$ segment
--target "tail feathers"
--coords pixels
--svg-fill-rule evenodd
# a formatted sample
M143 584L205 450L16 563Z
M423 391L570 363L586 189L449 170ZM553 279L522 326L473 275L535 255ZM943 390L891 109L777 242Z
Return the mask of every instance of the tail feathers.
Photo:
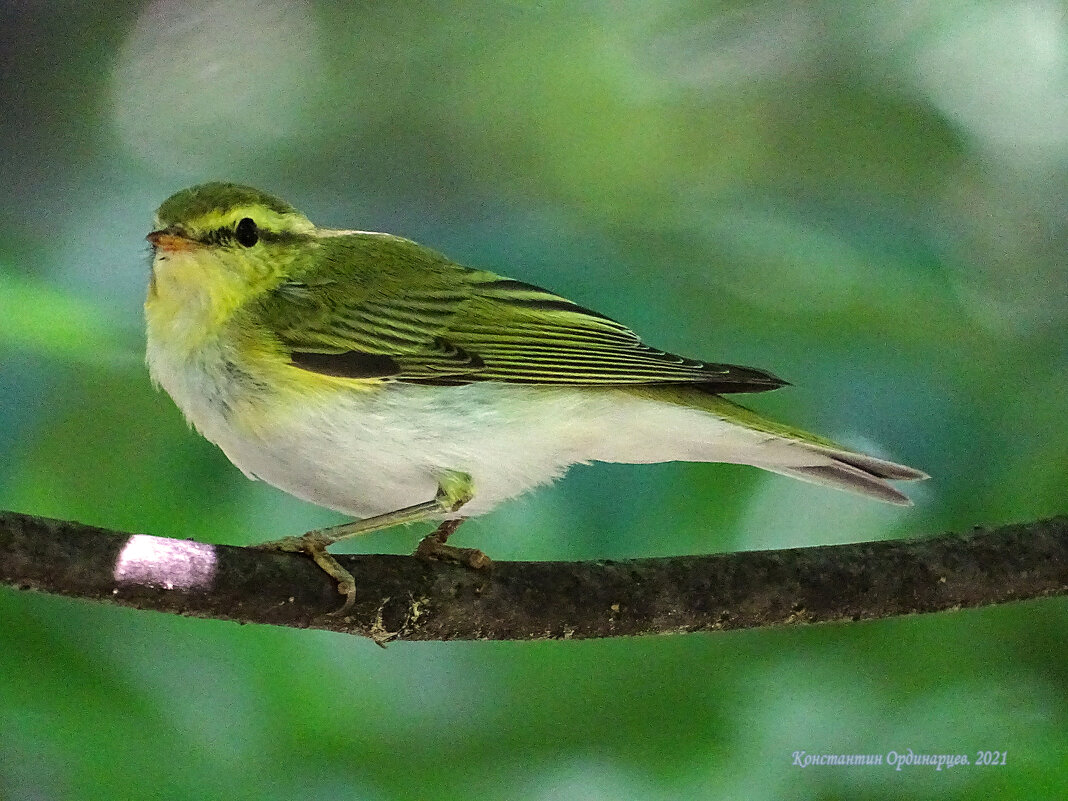
M781 467L758 465L764 469L814 484L819 484L853 492L881 501L904 506L912 506L912 502L907 496L886 482L881 475L844 462L836 458L831 464L797 467Z
M818 446L807 446L812 450L822 452L829 456L835 461L857 469L862 472L881 479L912 481L929 479L929 475L919 470L889 461L870 456L866 454Z
M815 443L802 440L778 437L764 441L766 458L751 462L760 468L811 483L823 485L853 492L885 502L906 506L913 505L908 497L889 484L887 480L914 481L928 479L928 474L913 468L869 455L831 446L822 442Z
M696 391L691 387L666 386L626 391L637 402L632 406L612 407L611 425L597 443L599 450L585 456L603 462L647 463L679 460L746 464L811 483L829 486L899 505L911 505L911 501L887 481L914 481L929 478L923 471L841 447L834 442L766 418L723 397Z

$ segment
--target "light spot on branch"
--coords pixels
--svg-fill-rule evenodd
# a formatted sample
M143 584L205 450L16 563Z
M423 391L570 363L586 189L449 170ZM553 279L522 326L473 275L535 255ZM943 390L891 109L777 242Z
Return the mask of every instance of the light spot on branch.
M143 535L134 535L128 541L120 553L115 565L114 578L119 584L138 584L162 587L166 589L187 589L209 586L214 578L216 559L213 546L185 540L167 539Z

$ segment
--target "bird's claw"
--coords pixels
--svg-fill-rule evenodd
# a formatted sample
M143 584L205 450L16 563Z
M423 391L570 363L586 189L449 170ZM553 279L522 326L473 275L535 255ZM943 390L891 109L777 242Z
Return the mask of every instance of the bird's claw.
M289 553L303 553L311 557L319 567L337 582L337 591L346 598L341 606L328 614L335 615L342 615L354 605L356 589L355 581L351 573L340 564L326 549L328 541L317 532L313 531L300 536L291 536L251 546L260 550L270 550Z
M489 568L492 564L492 559L479 549L453 546L447 544L441 541L435 533L423 538L413 553L413 556L423 559L449 561L475 569Z

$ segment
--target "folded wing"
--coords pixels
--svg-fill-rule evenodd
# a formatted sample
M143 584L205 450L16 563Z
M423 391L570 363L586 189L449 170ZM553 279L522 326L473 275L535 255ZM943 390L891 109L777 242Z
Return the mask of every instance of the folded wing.
M624 325L544 289L483 271L468 270L406 240L379 235L374 248L347 253L357 267L359 258L383 258L382 247L395 268L376 275L356 268L350 283L315 282L314 275L284 283L263 302L260 316L271 327L297 367L336 376L446 385L488 381L542 385L588 386L690 384L715 393L767 391L787 383L766 372L752 368L693 360L649 347Z

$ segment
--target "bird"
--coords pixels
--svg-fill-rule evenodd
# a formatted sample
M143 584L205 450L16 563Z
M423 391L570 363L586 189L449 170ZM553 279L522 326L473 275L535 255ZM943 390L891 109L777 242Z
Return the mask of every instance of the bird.
M571 465L589 463L721 462L746 465L894 504L911 504L890 482L925 480L925 472L844 447L833 441L767 418L725 396L774 390L788 383L765 370L686 358L649 346L622 323L533 284L461 265L425 246L389 233L318 227L292 205L261 190L235 183L211 182L181 190L161 203L150 231L151 267L145 304L147 365L153 382L167 392L192 426L247 476L354 518L353 522L263 544L268 549L306 553L336 580L347 609L355 595L355 580L326 549L340 539L404 523L435 520L441 524L415 551L422 557L454 559L477 568L491 563L480 551L446 543L459 523L562 476Z

